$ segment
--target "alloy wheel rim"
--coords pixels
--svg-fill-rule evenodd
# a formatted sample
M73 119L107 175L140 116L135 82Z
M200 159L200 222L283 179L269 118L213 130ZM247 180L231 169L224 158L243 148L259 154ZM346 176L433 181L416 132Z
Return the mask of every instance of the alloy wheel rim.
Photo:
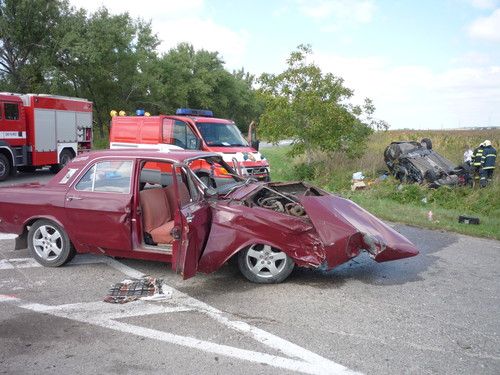
M269 278L279 275L283 270L286 264L286 254L268 245L252 245L247 252L245 261L250 271L258 277Z
M50 225L43 225L36 230L33 237L33 246L35 251L39 257L47 261L52 261L58 258L61 253L63 249L63 239L60 232L54 227Z

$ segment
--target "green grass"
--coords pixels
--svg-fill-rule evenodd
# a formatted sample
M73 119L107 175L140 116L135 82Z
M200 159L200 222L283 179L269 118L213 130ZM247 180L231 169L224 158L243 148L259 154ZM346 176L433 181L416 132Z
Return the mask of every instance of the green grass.
M334 153L329 155L318 153L313 167L308 169L304 167L304 161L301 157L291 158L287 153L290 147L280 147L266 148L261 150L270 162L272 179L276 181L306 180L327 190L351 199L380 218L396 222L435 229L447 230L477 236L500 239L500 171L496 171L492 186L483 189L458 187L454 188L442 187L437 190L418 185L402 185L392 178L382 182L375 180L386 167L383 158L383 150L391 141L402 140L419 140L425 137L431 138L435 150L459 165L466 143L474 147L485 139L490 139L498 150L500 135L499 129L489 131L435 131L431 132L409 131L400 131L378 132L372 135L366 147L366 152L361 158L351 159L339 153ZM352 173L362 171L369 181L375 181L368 190L350 191ZM457 217L461 215L480 217L480 225L459 224ZM428 221L428 211L433 211L433 221Z

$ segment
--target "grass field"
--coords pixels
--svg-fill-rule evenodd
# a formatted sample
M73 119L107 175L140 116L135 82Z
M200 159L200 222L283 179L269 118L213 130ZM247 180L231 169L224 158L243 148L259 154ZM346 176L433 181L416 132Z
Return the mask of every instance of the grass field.
M461 164L466 145L476 146L486 139L490 139L497 150L499 149L500 130L470 131L420 131L400 130L374 133L367 144L365 155L358 159L351 159L340 153L329 155L318 153L312 170L304 167L302 158L291 158L287 155L288 147L265 148L260 151L270 160L273 180L308 180L328 190L350 198L374 214L387 220L413 225L454 231L477 236L500 239L500 171L496 171L492 186L484 189L470 188L449 188L429 189L424 186L414 185L401 185L392 178L370 186L369 190L351 192L350 188L352 173L360 171L370 179L376 179L386 168L383 158L383 151L391 141L406 140L419 140L425 137L431 139L435 150L456 164ZM481 225L458 224L458 215L464 215L480 217ZM433 211L433 221L428 221L428 211Z

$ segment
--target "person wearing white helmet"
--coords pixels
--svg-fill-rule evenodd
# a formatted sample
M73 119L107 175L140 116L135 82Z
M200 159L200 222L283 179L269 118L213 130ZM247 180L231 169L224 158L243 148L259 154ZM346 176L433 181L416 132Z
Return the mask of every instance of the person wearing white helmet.
M493 146L490 140L486 140L482 143L483 147L483 151L481 159L480 180L480 186L484 187L491 183L493 175L495 168L497 152Z

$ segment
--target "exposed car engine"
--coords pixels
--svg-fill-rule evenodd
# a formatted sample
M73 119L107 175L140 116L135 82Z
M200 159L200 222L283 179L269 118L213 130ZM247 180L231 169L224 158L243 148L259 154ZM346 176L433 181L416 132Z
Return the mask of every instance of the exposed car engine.
M284 183L282 184L273 184L265 185L251 198L250 206L257 206L298 217L302 217L306 216L305 210L299 202L298 196L315 196L322 195L321 192L314 188L301 183Z

